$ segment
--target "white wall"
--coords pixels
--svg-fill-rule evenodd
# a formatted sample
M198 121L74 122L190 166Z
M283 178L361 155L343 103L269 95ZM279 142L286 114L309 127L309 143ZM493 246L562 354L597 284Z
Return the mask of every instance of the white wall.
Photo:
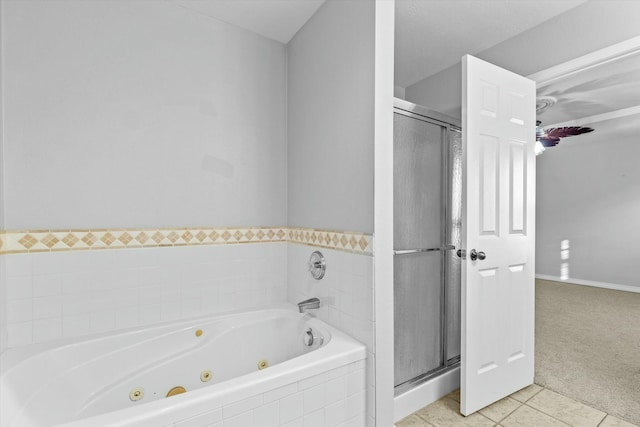
M514 37L481 52L467 52L482 59L522 75L528 75L633 37L640 35L640 2L620 0L594 1L584 3L574 8ZM405 89L405 98L409 101L457 118L461 117L460 105L461 93L461 65L458 63Z
M462 117L461 107L462 85L462 69L461 62L415 84L410 86L405 89L405 99L416 104L421 105L438 112L459 119Z
M640 181L638 132L640 116L635 115L619 121L594 123L595 131L588 135L566 139L537 158L537 205L536 274L571 281L598 282L602 285L640 290L637 274L640 257L640 229L637 224L640 217ZM613 130L607 131L608 127L615 126L620 129L626 126L628 130L616 132L616 138L606 136L613 134ZM567 249L563 251L562 242L566 240Z
M358 231L373 233L373 135L374 125L373 108L374 86L374 2L364 0L352 1L328 0L295 36L288 45L288 220L289 226Z
M3 1L3 72L6 229L37 229L252 225L284 225L286 221L286 46L165 1L7 1Z
M125 228L258 226L286 224L286 46L167 2L136 1L2 1L2 116L0 230ZM286 296L286 244L263 244L1 255L0 259L2 348L136 326L284 300Z
M350 1L328 0L293 38L288 46L288 158L288 226L335 230L350 230L367 233L373 233L374 209L373 203L374 121L374 36L375 2L367 0ZM327 258L327 274L321 281L314 281L306 270L306 263L314 247L290 244L288 251L288 298L292 304L313 296L321 299L319 317L366 344L368 350L367 425L375 425L373 288L373 257L367 255L320 249Z

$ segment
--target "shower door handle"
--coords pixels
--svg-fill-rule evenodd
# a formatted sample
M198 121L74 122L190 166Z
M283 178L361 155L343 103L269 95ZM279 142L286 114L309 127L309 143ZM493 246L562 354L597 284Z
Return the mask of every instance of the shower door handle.
M408 249L398 250L394 250L394 255L402 255L420 253L438 251L442 251L451 250L455 249L455 246L451 245L445 245L447 246L428 248Z
M473 261L477 260L476 259L481 261L485 259L486 259L486 254L483 252L482 251L478 252L474 249L473 248L470 252L470 259Z

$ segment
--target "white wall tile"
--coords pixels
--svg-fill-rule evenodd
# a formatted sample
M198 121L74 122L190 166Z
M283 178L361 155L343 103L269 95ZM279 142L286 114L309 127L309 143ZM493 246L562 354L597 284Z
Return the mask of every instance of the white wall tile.
M30 276L33 274L33 258L31 254L10 254L5 256L5 262L6 274L7 278Z
M41 342L54 340L62 337L62 321L59 317L57 318L39 319L33 321L33 342Z
M346 382L345 377L339 377L334 379L328 380L326 384L326 404L330 405L344 399L346 396Z
M360 427L364 426L366 421L365 416L364 414L360 414L356 416L343 423L340 424L336 427Z
M366 391L366 378L365 374L364 369L357 369L359 370L349 373L346 377L346 395L350 396L358 392Z
M347 421L347 409L345 400L341 400L337 402L327 406L325 409L325 419L327 426L335 426L342 422Z
M27 276L7 277L6 281L7 291L7 300L9 301L19 299L28 298L32 298L33 294L32 279L33 281L32 275Z
M50 275L33 276L33 296L38 297L56 295L60 294L62 289L62 279L60 274L48 274Z
M228 418L233 417L239 414L253 409L261 406L263 402L262 395L257 395L243 400L226 405L223 408L223 416L225 419Z
M248 411L236 416L229 418L225 418L223 422L224 427L254 427L253 420L253 411Z
M329 373L325 372L320 374L307 378L298 382L298 390L302 391L320 384L324 384L328 378L328 374Z
M365 412L366 408L366 395L365 390L357 393L350 396L345 400L347 409L347 417L351 418Z
M275 401L292 394L296 393L298 390L298 383L293 383L291 384L277 388L269 392L263 394L263 400L265 404Z
M139 308L137 305L133 306L120 308L116 308L115 313L115 328L126 328L136 326L140 323L140 313Z
M162 321L161 313L162 315L162 309L161 304L141 304L140 309L140 323L144 325L148 325Z
M303 392L303 413L306 415L326 405L326 389L325 382L321 384L308 389Z
M73 293L67 294L62 296L62 312L64 316L68 316L77 315L82 313L86 313L90 312L91 308L90 303L90 294L83 292L79 292L77 293Z
M321 309L317 311L316 316L365 344L368 349L368 357L373 357L374 351L373 291L373 257L327 249L320 249L327 261L327 274L321 281L314 281L305 268L309 255L317 248L296 244L288 244L287 284L288 300L293 303L312 297L321 298ZM365 387L364 392L373 392L375 381L372 368L365 371L366 382L371 388ZM327 419L335 419L338 407L334 407L334 412L327 411ZM352 392L362 385L351 383L349 391ZM343 415L338 422L346 422L350 417ZM330 372L329 378L334 379L341 376ZM366 369L364 363L358 369Z
M33 319L40 319L56 317L59 318L62 314L62 295L54 295L50 296L35 298L33 300Z
M271 403L263 405L257 408L253 412L253 419L254 427L279 427L279 402L276 401Z
M6 305L7 309L7 323L17 323L31 321L33 318L33 300L29 298L25 298L27 299L22 299L7 301Z
M33 271L33 275L50 275L63 273L63 261L64 253L36 253L32 255Z
M8 323L7 327L8 339L8 347L17 347L30 344L33 342L33 324L30 320L29 322L13 323Z
M6 257L14 276L7 280L7 301L24 300L12 309L10 322L22 322L32 319L57 318L64 321L63 335L70 338L74 333L83 334L128 328L138 325L147 325L166 320L173 320L284 301L286 297L286 243L268 243L262 244L130 249L99 251L83 251L11 255ZM83 314L90 314L90 321L81 323L65 318L75 318ZM259 279L261 270L267 268L271 273ZM28 312L26 299L32 299L32 311ZM38 334L40 340L57 334ZM15 345L21 340L13 339Z
M303 392L299 392L292 395L283 398L279 400L280 410L280 423L285 424L290 421L302 417L303 413Z
M204 413L193 417L186 420L175 423L175 427L198 427L209 426L213 424L217 424L218 422L222 421L222 408ZM222 425L222 423L219 424Z
M303 423L304 427L325 427L325 409L320 409L316 411L304 416Z
M77 294L81 292L86 292L89 288L89 284L92 279L91 273L87 271L82 271L79 267L77 271L70 270L62 274L62 293L70 295Z
M112 310L103 310L95 311L95 310L90 313L90 323L92 331L101 332L112 330L115 328L115 312Z
M90 332L91 328L91 316L87 312L82 314L77 314L65 316L62 319L62 328L64 337L74 337L86 334Z

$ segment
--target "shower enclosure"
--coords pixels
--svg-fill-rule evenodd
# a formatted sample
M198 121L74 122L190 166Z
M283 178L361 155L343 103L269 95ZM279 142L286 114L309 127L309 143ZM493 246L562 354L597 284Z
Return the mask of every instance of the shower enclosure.
M461 265L455 250L460 247L462 166L461 161L462 140L459 121L408 102L396 99L394 107L394 245L395 391L398 395L460 364L460 305Z

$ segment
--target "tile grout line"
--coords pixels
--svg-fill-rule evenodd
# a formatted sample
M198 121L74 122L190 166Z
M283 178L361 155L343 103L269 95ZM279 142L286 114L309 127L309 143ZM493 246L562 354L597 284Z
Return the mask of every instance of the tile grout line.
M508 397L515 401L519 404L514 410L510 412L505 416L499 420L496 424L497 425L501 424L503 421L519 409L523 406L524 406L524 403L522 402L517 401L517 400L510 397L510 396L506 396Z
M579 401L563 395L540 385L541 389L537 393L525 402L526 406L534 410L536 410L549 416L554 419L572 427L576 427L548 413L543 410L539 409L527 404L531 399L540 393L544 390L547 390L560 395L566 398L570 399L583 406L592 409L594 409L605 414L603 418L599 421L596 427L600 426L600 425L609 414L606 412L598 409Z
M608 412L604 410L599 407L594 406L589 402L579 399L564 395L558 391L548 387L539 386L544 388L545 389L571 399L585 406L599 411L605 413L605 418L610 415L614 417L616 416ZM603 418L598 425L599 426L604 420ZM625 421L627 420L622 420Z
M604 421L608 416L609 414L607 413L603 419L598 423L597 427L600 427Z
M533 407L527 404L525 404L526 406L535 411L537 411L546 415L561 423L571 427L578 427L573 425L556 417L555 416L548 413L543 410Z

